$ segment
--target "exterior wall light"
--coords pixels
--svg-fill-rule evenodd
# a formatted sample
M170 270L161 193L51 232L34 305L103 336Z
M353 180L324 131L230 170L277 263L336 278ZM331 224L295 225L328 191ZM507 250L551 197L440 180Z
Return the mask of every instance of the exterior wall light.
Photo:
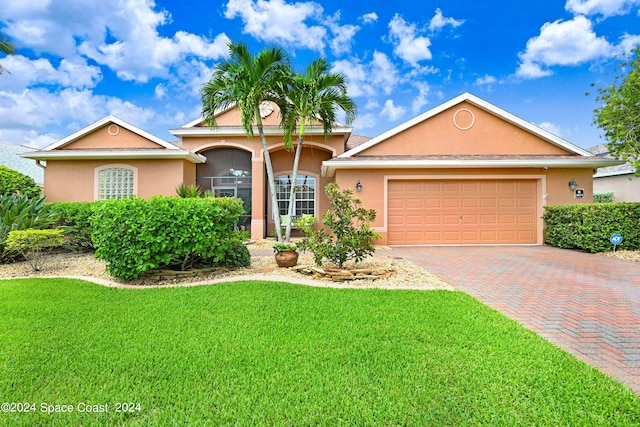
M568 183L569 188L572 190L572 191L577 189L578 188L578 184L576 183L575 179L572 178Z
M363 186L360 181L361 180L358 180L356 185L355 187L357 192L361 192L363 188Z

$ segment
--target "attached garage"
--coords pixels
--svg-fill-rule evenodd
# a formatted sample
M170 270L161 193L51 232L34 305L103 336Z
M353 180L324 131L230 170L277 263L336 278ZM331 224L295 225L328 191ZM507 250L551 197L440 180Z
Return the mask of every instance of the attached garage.
M391 245L503 245L543 244L544 237L543 206L558 204L589 203L593 201L592 178L593 170L614 160L600 158L573 144L468 93L445 103L345 152L335 158L323 162L322 175L333 178L343 188L353 188L365 207L376 210L377 214L373 227L382 236L377 243Z
M388 181L387 241L388 245L410 245L517 244L537 244L538 209L537 204L537 181L530 179L468 179L464 180L450 179L448 180L392 180Z

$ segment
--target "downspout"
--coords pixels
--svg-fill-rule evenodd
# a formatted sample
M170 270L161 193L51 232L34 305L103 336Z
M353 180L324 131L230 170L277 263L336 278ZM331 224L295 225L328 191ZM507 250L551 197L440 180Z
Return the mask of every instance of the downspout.
M36 165L44 170L45 168L46 170L46 166L41 163L40 160L35 160Z

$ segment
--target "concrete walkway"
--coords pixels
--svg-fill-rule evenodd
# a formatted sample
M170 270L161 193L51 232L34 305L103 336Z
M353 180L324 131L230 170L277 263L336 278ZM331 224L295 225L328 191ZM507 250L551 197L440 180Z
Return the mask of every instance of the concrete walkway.
M504 246L500 247L430 247L392 248L392 255L413 261L458 289L463 291L541 335L553 343L605 373L624 382L640 395L640 263L544 246Z

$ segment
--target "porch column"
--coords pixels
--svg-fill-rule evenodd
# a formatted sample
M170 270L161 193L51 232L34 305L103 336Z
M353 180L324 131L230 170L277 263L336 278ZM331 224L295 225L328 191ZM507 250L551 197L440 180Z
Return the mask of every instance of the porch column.
M264 205L264 198L265 190L264 186L265 180L265 169L264 158L253 158L252 159L252 205L251 228L251 239L263 239L266 235L266 229Z

